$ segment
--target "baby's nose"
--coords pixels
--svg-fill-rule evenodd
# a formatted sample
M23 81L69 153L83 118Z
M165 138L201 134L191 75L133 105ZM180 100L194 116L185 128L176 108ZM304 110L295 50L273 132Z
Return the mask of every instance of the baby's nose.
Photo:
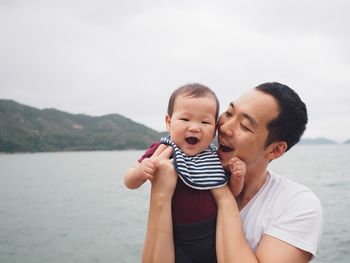
M189 126L189 130L195 132L201 131L200 130L200 128L198 124L193 123Z

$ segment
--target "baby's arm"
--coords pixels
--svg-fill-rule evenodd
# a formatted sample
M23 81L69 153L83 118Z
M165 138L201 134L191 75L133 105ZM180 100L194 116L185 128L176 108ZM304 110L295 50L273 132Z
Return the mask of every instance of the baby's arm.
M155 169L155 165L154 164L149 158L144 158L141 163L137 162L137 164L129 169L126 173L124 177L124 182L126 186L130 189L135 189L139 187L147 180L152 180Z
M241 192L243 188L244 184L244 180L246 172L246 165L242 160L237 157L235 157L230 160L229 165L231 173L231 175L229 183L229 187L234 197L237 197Z

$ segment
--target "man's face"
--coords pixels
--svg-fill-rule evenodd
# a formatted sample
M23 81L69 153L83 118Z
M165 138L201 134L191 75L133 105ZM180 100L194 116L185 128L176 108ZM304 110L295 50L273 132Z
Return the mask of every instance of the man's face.
M226 112L223 113L220 117L218 127L218 144L219 142L218 154L225 169L228 170L228 164L230 159L236 156L246 162L248 172L262 166L267 165L268 161L266 155L268 149L265 147L265 143L268 136L267 124L276 117L278 116L278 107L276 101L272 96L254 89L246 93L230 104Z

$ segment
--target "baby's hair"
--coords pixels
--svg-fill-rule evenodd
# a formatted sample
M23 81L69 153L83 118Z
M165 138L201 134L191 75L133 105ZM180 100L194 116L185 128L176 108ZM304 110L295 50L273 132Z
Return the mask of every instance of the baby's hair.
M195 98L211 97L215 99L216 103L216 109L215 120L219 119L218 118L220 105L217 97L215 93L208 87L198 83L190 83L192 84L187 84L178 88L174 91L170 97L168 105L168 109L167 112L170 117L172 116L175 102L178 96L182 95L183 96Z

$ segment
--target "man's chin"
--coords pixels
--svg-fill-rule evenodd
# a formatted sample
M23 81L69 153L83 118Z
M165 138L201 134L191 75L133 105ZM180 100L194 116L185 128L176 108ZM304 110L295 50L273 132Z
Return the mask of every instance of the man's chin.
M222 166L225 172L230 173L230 168L228 162L224 163L222 163Z

